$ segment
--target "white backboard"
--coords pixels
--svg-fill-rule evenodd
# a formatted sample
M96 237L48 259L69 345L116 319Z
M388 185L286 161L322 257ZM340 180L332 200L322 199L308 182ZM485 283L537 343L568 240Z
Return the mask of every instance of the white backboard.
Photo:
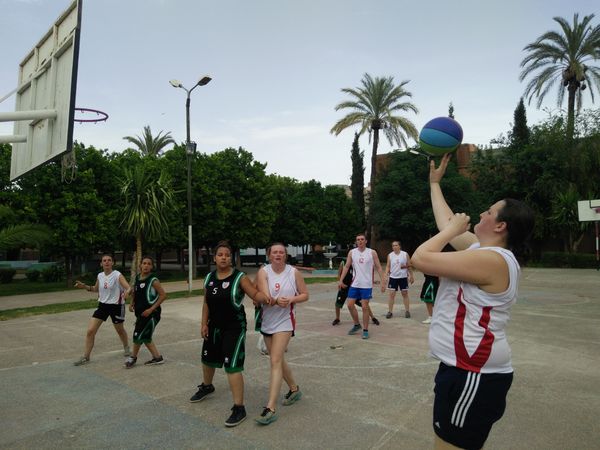
M580 222L587 221L600 221L600 199L596 200L590 200L578 201L578 214Z
M17 142L12 144L11 172L9 177L12 181L39 166L58 157L72 149L74 115L81 16L81 0L75 0L56 21L44 36L27 55L20 64L16 99L15 112L26 115L25 111L43 111L52 110L56 111L56 118L41 118L15 121L14 136L26 136L26 142Z

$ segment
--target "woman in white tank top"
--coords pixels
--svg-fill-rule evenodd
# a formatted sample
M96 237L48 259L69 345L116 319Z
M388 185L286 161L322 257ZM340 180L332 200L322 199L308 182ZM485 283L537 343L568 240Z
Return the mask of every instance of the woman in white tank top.
M446 202L440 184L451 156L447 154L442 157L438 169L431 160L429 178L432 208L439 233L420 245L412 256L412 264L421 272L441 277L432 319L429 340L432 355L441 361L436 380L434 404L434 431L436 435L436 448L444 448L448 443L461 448L481 448L494 422L504 414L506 395L512 381L512 371L510 351L505 331L510 314L510 308L516 300L520 268L512 252L523 246L533 229L534 220L532 210L520 201L508 198L498 201L480 214L479 221L470 233L470 217L463 213L454 214ZM462 385L463 393L455 399L448 391L460 392ZM441 252L448 243L456 252Z
M277 419L276 405L283 379L289 385L289 392L285 395L282 404L289 405L300 399L302 395L289 367L284 359L284 353L295 330L295 304L307 301L309 296L303 277L295 268L286 264L287 254L285 246L280 243L274 243L266 250L270 264L262 268L257 275L259 290L267 295L268 301L262 304L261 318L261 332L264 336L270 359L271 370L270 377L269 400L261 415L256 418L257 422L263 425L267 425Z

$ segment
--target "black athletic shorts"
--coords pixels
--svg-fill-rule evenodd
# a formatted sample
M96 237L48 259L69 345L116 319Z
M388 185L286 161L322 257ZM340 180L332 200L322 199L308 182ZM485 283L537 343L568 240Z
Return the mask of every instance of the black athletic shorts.
M436 434L443 440L458 447L466 449L478 449L482 448L494 423L502 417L506 406L506 397L511 385L513 377L513 373L491 374L483 374L468 371L440 363L435 379L435 396L433 412L433 427Z
M99 302L98 307L94 312L92 317L104 321L110 316L113 324L119 324L125 322L125 304L110 304Z
M399 278L391 278L390 276L388 283L387 289L393 291L404 291L408 290L408 279L407 277Z
M136 316L136 320L134 332L132 341L136 344L142 344L151 343L154 331L161 318L160 311L160 307L149 316L144 318L141 314Z
M245 358L245 342L246 328L228 329L224 329L213 327L209 324L209 338L204 340L202 350L202 363L210 367L219 368L224 367L225 372L231 373L243 371Z

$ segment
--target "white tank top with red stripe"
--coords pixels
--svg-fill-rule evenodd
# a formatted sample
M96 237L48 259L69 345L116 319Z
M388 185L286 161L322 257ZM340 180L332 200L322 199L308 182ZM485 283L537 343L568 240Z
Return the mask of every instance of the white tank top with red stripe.
M281 307L277 305L269 306L262 304L262 315L261 332L268 334L273 334L279 332L295 330L295 313L294 304L291 304L286 307ZM283 271L279 273L274 272L270 264L263 267L266 273L270 296L274 299L281 297L292 297L297 295L297 290L295 276L296 269L289 265L286 265Z
M491 250L500 254L507 263L509 272L509 285L506 291L496 294L485 292L476 285L441 277L429 333L429 343L432 356L448 365L479 373L509 373L513 371L511 360L511 351L506 336L505 330L510 317L510 309L517 299L520 266L511 251L498 247L488 247L480 248L476 243L469 251Z

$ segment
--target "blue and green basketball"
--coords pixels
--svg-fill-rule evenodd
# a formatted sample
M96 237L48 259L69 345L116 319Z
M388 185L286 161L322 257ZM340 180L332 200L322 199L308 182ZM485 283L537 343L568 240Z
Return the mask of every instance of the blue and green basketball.
M455 151L461 143L463 138L463 130L459 123L455 120L449 117L438 117L427 122L420 132L419 139L419 143L422 151L432 156L438 156Z

